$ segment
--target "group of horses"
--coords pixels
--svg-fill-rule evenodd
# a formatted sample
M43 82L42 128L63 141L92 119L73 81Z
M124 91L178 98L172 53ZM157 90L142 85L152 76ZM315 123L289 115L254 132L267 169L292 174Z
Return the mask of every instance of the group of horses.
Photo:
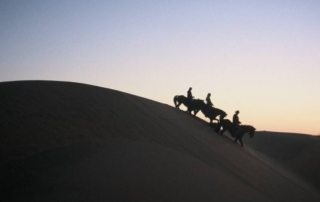
M208 105L203 101L205 100L197 99L190 99L186 97L183 95L176 95L173 100L174 102L175 107L179 109L179 108L181 104L185 105L189 114L196 116L199 111L201 111L204 115L206 117L210 119L209 123L215 126L215 129L218 134L223 135L225 131L228 131L234 139L234 142L240 142L241 146L243 146L243 142L242 139L244 135L248 133L251 139L253 137L255 132L255 128L253 126L249 125L236 125L229 120L224 118L228 115L222 110ZM213 124L213 120L215 120L219 123L215 124Z

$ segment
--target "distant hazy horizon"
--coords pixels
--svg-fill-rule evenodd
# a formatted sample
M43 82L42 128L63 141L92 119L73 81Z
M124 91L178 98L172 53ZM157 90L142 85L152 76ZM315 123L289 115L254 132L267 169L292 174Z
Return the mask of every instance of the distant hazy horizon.
M300 1L278 0L265 1L245 0L233 1L229 0L169 1L138 0L124 1L83 1L48 1L44 0L16 1L2 0L0 4L0 81L25 80L55 80L80 82L119 90L171 105L173 96L179 94L186 94L189 87L193 87L193 93L196 98L204 99L210 91L213 104L229 113L227 118L231 119L235 110L240 110L239 118L242 123L254 125L259 130L302 133L320 135L320 66L320 1L312 0Z

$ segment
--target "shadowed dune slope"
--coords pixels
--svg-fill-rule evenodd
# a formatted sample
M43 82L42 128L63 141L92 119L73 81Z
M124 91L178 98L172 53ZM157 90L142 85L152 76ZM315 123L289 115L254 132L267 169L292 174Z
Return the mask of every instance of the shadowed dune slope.
M299 175L306 180L310 182L320 190L320 137L300 134L287 133L273 132L262 131L257 133L256 138L251 141L246 141L248 146L281 165Z
M1 126L0 132L1 164L1 200L10 201L248 201L319 201L319 194L306 185L298 183L273 167L267 162L230 141L229 139L215 134L208 124L172 107L143 98L108 89L76 83L40 81L0 82Z

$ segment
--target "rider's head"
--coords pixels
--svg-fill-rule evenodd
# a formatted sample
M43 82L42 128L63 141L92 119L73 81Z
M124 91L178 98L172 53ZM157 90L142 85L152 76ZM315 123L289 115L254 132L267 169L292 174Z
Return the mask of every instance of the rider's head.
M192 90L192 87L189 87L189 90Z
M209 98L211 95L211 93L208 93Z
M239 110L238 110L234 113L239 114Z

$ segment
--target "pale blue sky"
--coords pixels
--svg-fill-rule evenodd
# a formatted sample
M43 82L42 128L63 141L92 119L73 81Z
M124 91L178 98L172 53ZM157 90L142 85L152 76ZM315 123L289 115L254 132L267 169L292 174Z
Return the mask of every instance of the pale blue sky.
M212 100L215 106L225 110L231 118L235 110L239 109L241 122L256 126L258 130L268 130L298 132L316 134L320 134L320 93L319 89L320 85L320 1L312 0L296 1L220 0L177 1L173 0L153 1L142 0L122 1L45 0L33 1L0 0L0 81L41 79L42 80L61 80L81 82L120 90L172 105L172 97L176 94L186 94L187 89L192 85L194 96L204 99L208 92L212 92Z

